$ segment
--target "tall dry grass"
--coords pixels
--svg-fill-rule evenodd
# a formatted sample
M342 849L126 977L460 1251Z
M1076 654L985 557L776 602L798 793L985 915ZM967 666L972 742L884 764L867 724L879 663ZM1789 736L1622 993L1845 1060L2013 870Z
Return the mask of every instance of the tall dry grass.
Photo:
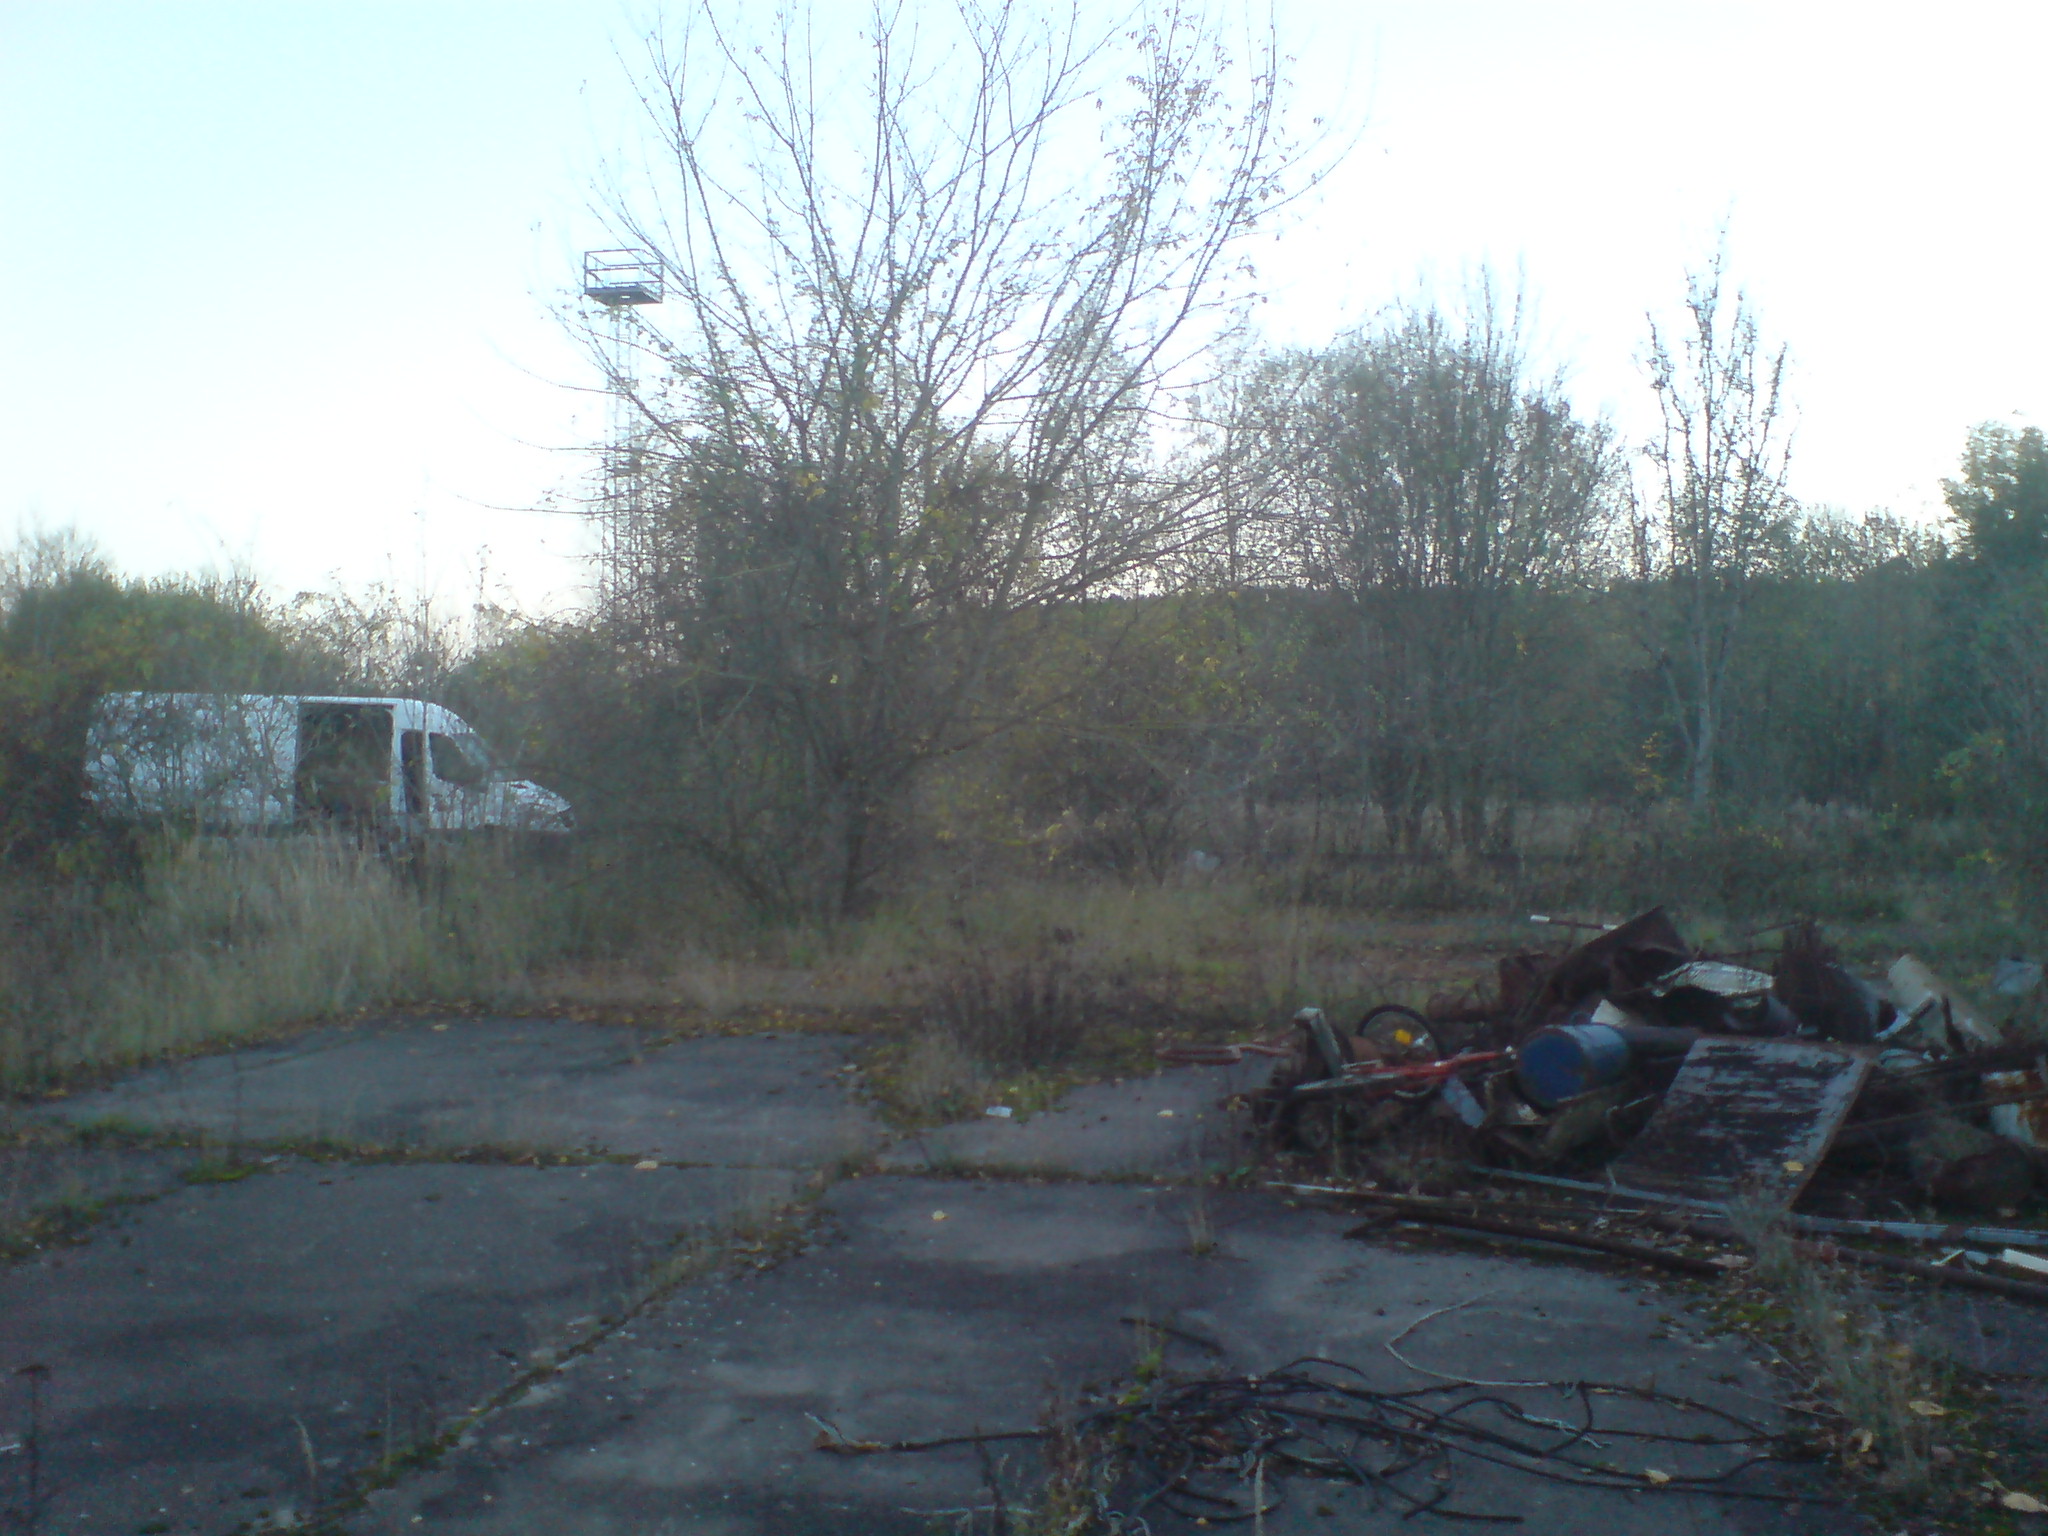
M523 872L505 849L452 848L417 864L393 861L350 844L313 838L186 840L156 847L134 879L106 885L19 882L3 892L6 922L0 933L0 1086L33 1089L85 1071L247 1038L284 1023L422 999L518 1002L533 996L535 972L562 951L569 936L552 883Z
M961 856L931 864L894 899L858 921L763 924L678 857L629 856L594 842L550 870L488 845L445 849L419 867L315 839L165 842L129 881L0 884L0 1088L47 1085L82 1072L244 1039L289 1022L411 1002L589 1005L712 1021L778 1017L889 1030L904 1045L898 1078L920 1116L965 1112L1019 1079L1136 1067L1157 1039L1268 1034L1308 1003L1341 1017L1385 1001L1422 1005L1434 994L1487 986L1498 955L1555 941L1526 921L1532 909L1611 919L1664 900L1697 942L1739 951L1762 916L1836 915L1829 932L1851 961L1877 972L1903 949L1921 954L1957 985L1982 992L1998 955L2042 952L2036 915L2005 900L1994 859L1960 826L1904 827L1860 814L1815 811L1715 829L1662 818L1636 825L1560 812L1531 827L1521 866L1441 859L1387 865L1312 840L1296 846L1278 825L1263 853L1229 852L1221 867L1135 880L1050 863Z
M1380 1001L1424 1005L1433 995L1489 988L1498 956L1557 943L1560 930L1529 925L1531 911L1618 920L1651 904L1667 904L1693 941L1720 951L1769 954L1773 921L1816 914L1850 962L1876 976L1903 950L1920 954L1957 985L1983 993L1998 955L2042 952L2037 917L2014 902L1978 832L1963 822L1905 823L1848 808L1806 807L1706 823L1664 806L1634 816L1598 809L1527 817L1516 856L1492 861L1437 855L1398 860L1279 818L1254 848L1206 838L1223 853L1220 867L1173 866L1164 878L1133 878L1081 868L1036 848L954 850L877 911L857 920L767 927L713 919L641 944L606 974L580 979L592 995L626 995L714 1015L883 1021L896 1036L888 1077L899 1108L913 1121L939 1120L1000 1101L1021 1105L1054 1079L1139 1068L1158 1037L1209 1038L1276 1032L1305 1003L1344 1018Z
M1775 1297L1785 1326L1781 1339L1789 1364L1805 1374L1808 1393L1833 1407L1847 1428L1846 1456L1877 1458L1883 1485L1902 1492L1922 1488L1931 1475L1939 1383L1931 1364L1910 1346L1868 1293L1833 1266L1818 1265L1799 1255L1789 1234L1771 1213L1742 1201L1731 1208L1731 1217L1756 1256L1755 1278Z
M608 996L642 1007L668 1006L729 1018L802 1020L881 1029L891 1037L875 1084L913 1124L947 1119L1000 1101L1023 1107L1075 1077L1148 1069L1162 1039L1241 1037L1283 1030L1296 1008L1313 1001L1342 1014L1388 998L1415 1003L1490 975L1493 953L1516 942L1511 926L1490 915L1415 923L1383 915L1278 902L1256 881L1202 878L1161 882L1050 876L937 884L864 919L832 925L700 931L565 982L591 1002Z

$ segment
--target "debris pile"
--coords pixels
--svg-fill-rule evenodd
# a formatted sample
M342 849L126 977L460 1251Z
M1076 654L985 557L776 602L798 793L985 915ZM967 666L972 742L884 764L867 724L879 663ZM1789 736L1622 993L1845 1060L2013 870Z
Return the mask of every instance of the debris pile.
M1277 1142L1345 1173L1371 1170L1375 1155L1433 1136L1445 1156L1507 1170L1595 1179L1601 1189L1723 1208L1733 1200L1781 1214L1798 1203L1848 1217L1910 1214L1925 1208L2008 1215L2048 1182L2048 1043L2007 1036L1913 956L1902 956L1876 984L1843 965L1810 921L1785 925L1774 954L1713 955L1693 949L1661 908L1609 927L1541 920L1579 931L1569 948L1503 956L1490 995L1373 1008L1347 1030L1313 1007L1297 1014L1292 1042L1255 1107ZM2000 966L1994 987L2015 1000L2041 986L2040 966L2013 960Z

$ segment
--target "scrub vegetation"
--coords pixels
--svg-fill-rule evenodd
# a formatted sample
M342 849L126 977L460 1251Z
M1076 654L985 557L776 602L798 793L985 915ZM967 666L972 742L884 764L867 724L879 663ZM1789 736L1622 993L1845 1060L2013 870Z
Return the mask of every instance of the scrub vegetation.
M894 1032L906 1115L950 1114L1025 1080L1128 1063L1160 1034L1265 1032L1291 1008L1463 988L1530 910L1614 917L1661 900L1734 947L1759 923L1814 914L1875 951L1903 940L1966 980L1999 954L2035 947L2048 864L2048 446L2039 430L1986 423L1964 443L1944 526L1796 504L1786 492L1788 373L1720 255L1693 272L1643 343L1661 426L1637 444L1577 407L1511 294L1481 276L1461 295L1416 293L1322 345L1264 348L1246 321L1258 287L1245 244L1315 180L1320 149L1289 138L1272 40L1228 38L1174 12L1101 39L1000 6L881 35L850 74L812 69L801 28L756 49L710 20L652 43L641 71L652 152L610 201L616 236L663 270L666 302L589 318L588 338L634 421L597 476L606 561L585 609L549 620L481 609L457 619L380 591L280 600L238 578L135 579L64 538L29 538L0 567L0 1079L17 1088L319 1017L425 1001L873 1022ZM453 843L397 858L304 837L238 845L98 821L83 791L82 734L95 697L114 689L373 693L429 698L457 709L521 772L569 797L582 829L552 850ZM824 143L823 94L873 127Z

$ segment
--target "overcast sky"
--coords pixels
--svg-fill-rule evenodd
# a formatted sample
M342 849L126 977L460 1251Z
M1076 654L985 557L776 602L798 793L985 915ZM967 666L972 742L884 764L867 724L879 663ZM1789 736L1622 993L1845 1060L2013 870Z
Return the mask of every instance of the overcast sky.
M635 132L623 66L644 8L593 0L150 0L0 0L0 526L76 527L138 574L244 563L285 590L383 580L460 601L483 579L535 607L574 601L588 535L576 516L537 508L574 497L587 445L603 424L589 368L552 316L574 288L580 251L604 238L590 204L598 167ZM1569 366L1577 400L1639 432L1649 400L1639 366L1646 310L1669 311L1725 223L1732 264L1771 339L1791 347L1800 423L1793 488L1809 501L1932 517L1971 423L2048 417L2044 57L2048 4L1594 2L1287 0L1278 14L1304 113L1347 113L1364 127L1350 160L1259 251L1271 335L1314 345L1423 282L1450 283L1484 263L1527 285L1548 353Z

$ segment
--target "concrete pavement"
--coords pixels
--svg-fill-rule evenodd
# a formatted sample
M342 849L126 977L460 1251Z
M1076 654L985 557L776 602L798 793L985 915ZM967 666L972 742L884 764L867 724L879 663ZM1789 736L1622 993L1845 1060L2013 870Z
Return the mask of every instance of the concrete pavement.
M10 1154L17 1219L57 1187L55 1157L78 1157L66 1188L106 1197L81 1243L45 1247L0 1272L0 1530L210 1536L265 1530L680 1536L986 1529L991 1481L1021 1499L1038 1467L1032 1444L853 1459L813 1450L820 1420L859 1440L1031 1428L1048 1407L1130 1375L1140 1348L1132 1318L1165 1321L1214 1348L1168 1343L1168 1369L1264 1371L1304 1353L1350 1361L1387 1388L1429 1383L1385 1348L1401 1329L1446 1306L1400 1348L1424 1370L1483 1378L1651 1382L1760 1413L1771 1384L1737 1344L1686 1324L1668 1295L1597 1269L1343 1239L1344 1218L1202 1182L1247 1155L1227 1073L1191 1069L1077 1091L1060 1110L1016 1123L982 1120L895 1142L848 1085L852 1042L817 1036L660 1042L632 1031L528 1020L444 1020L315 1031L294 1041L148 1071L26 1116L44 1140L93 1124L206 1140L206 1151L57 1147ZM1840 1509L1574 1489L1474 1465L1461 1471L1461 1504L1524 1517L1529 1531L1830 1532L1862 1529ZM1318 1488L1269 1521L1268 1531L1395 1528L1399 1517L1352 1492Z

